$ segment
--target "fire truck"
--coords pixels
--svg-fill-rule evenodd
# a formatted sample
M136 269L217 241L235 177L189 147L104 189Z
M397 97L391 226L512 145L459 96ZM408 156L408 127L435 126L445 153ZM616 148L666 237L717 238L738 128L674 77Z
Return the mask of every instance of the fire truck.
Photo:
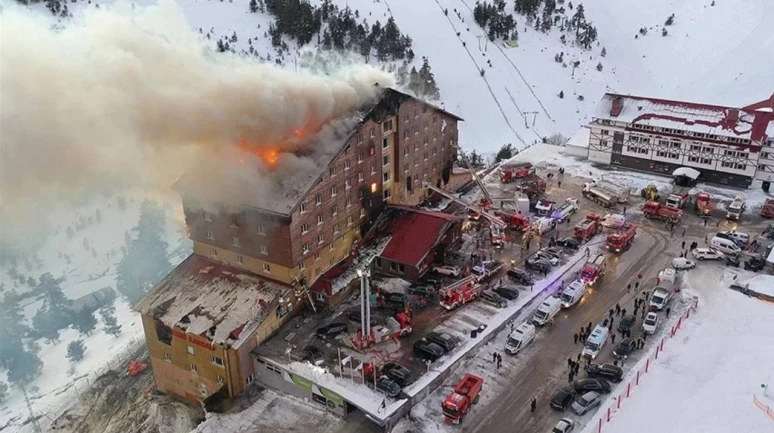
M568 197L565 201L560 207L554 210L551 214L551 218L552 218L560 222L562 222L571 215L575 213L579 206L578 200L572 197Z
M588 214L585 218L574 227L573 233L573 237L581 241L587 241L602 230L602 226L600 223L600 216L596 214Z
M774 199L766 199L762 207L761 212L761 216L768 218L774 218Z
M440 291L440 305L447 310L452 310L457 308L478 298L484 287L478 283L476 276L471 276L450 285Z
M517 189L525 194L530 197L535 197L535 201L538 196L539 196L545 193L546 187L546 183L541 177L533 176L528 179L521 182Z
M518 164L505 166L501 167L500 172L500 179L502 183L508 183L512 182L517 179L528 177L535 174L535 168L533 168L531 163L526 162Z
M472 272L478 282L481 282L488 279L497 274L499 270L503 267L503 263L499 261L486 261L477 266L473 267Z
M587 262L584 266L581 272L581 280L592 286L598 279L604 275L606 266L606 257L601 253Z
M547 216L551 215L552 211L554 210L555 202L545 199L540 199L535 206L535 213L539 216Z
M413 329L408 311L401 311L386 320L385 324L380 326L375 326L371 328L370 337L366 338L361 329L358 329L357 333L351 337L351 342L356 348L361 349L367 348L379 343L390 340L397 340L411 333Z
M483 386L484 379L478 376L468 373L467 372L454 389L452 393L448 395L442 404L442 409L446 424L447 423L459 424L470 409L472 405L478 402L480 392Z
M606 242L607 249L614 252L621 252L630 247L634 240L636 233L637 226L632 223L627 223L615 232L608 235Z
M696 206L697 212L699 217L704 218L708 218L712 216L713 211L714 207L711 198L709 194L704 192L697 193L695 198L696 202ZM774 211L774 207L773 205L772 211Z
M526 215L522 214L515 214L502 211L496 210L492 213L506 223L508 228L520 231L525 231L529 229L530 224L529 219Z
M643 213L647 219L658 219L663 221L676 222L680 220L682 216L682 210L668 207L659 202L653 201L648 201L642 208Z
M584 184L584 190L594 188L592 187L597 187L610 192L614 193L616 197L616 201L619 203L628 203L630 195L630 188L623 186L611 181L602 179L600 180L592 180Z
M615 192L600 186L586 185L582 192L583 196L592 201L605 208L613 207L618 201L618 196Z
M668 195L664 206L674 209L683 209L690 196L688 192L683 193L672 193Z

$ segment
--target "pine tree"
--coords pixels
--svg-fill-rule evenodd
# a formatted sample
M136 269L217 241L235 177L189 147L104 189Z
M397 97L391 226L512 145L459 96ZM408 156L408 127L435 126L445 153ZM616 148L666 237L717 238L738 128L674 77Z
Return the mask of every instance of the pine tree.
M67 349L67 357L71 362L75 362L79 361L83 359L85 350L85 346L83 340L76 340L69 343Z
M419 77L422 82L422 94L425 96L435 100L440 99L440 92L438 88L434 78L434 74L432 73L428 58L423 56L423 64L419 71Z
M71 308L71 304L70 300L66 298L60 286L61 280L54 278L52 274L48 272L41 275L39 284L36 289L43 304L33 318L33 325L38 334L50 341L58 341L59 330L65 328L71 324L74 317L74 313Z
M497 153L495 157L495 162L498 163L505 160L512 158L514 154L514 148L511 143L507 143L502 146Z
M9 362L7 377L9 382L13 384L28 384L39 374L42 367L42 363L36 354L31 351L23 350L16 354Z
M605 57L607 53L605 47L603 47L601 53L600 53L602 57Z
M93 311L87 308L83 308L76 314L75 319L73 326L80 333L87 336L91 335L91 332L95 329L97 322Z
M563 99L564 97L564 92L562 91L560 91L559 95L558 95L560 99Z
M111 306L100 309L100 314L102 318L103 322L103 329L106 333L110 335L117 336L121 334L121 330L122 326L118 324L117 320L114 315L114 308Z
M596 69L599 71L602 71L603 70L603 66L600 61L597 66L596 65Z
M675 16L674 12L673 14L670 15L665 22L665 26L670 26L673 24Z
M257 0L250 0L249 5L249 9L251 13L257 13L258 11L258 7Z
M23 311L19 305L19 296L14 290L5 293L0 304L0 368L8 369L11 361L16 355L24 350L22 339L28 335L30 330L26 323Z
M662 36L664 36L664 37L668 35L668 31L665 26L664 28L663 26L662 31Z

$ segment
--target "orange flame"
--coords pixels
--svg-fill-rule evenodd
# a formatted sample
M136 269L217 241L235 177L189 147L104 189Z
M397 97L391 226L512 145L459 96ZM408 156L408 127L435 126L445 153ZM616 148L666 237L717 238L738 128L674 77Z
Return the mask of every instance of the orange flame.
M280 154L278 150L274 148L253 146L242 140L237 146L241 151L258 157L266 164L272 168L278 161ZM240 163L244 164L244 159L240 159Z

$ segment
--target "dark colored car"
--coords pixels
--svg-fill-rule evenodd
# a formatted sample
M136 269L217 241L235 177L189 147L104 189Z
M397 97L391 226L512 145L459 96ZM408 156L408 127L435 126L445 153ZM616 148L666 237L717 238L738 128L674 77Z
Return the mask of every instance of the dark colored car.
M507 276L513 281L518 284L528 286L534 283L532 276L528 273L523 270L513 268L507 271Z
M755 257L753 257L744 263L744 269L749 270L754 272L758 272L764 268L766 264L765 260Z
M413 295L424 296L434 296L437 292L436 288L432 286L428 285L415 285L417 286L412 286L408 288L409 293Z
M309 345L303 348L304 356L303 360L315 365L321 366L324 362L324 357L322 351L317 347L313 345Z
M560 389L555 393L550 402L550 406L555 410L564 411L573 401L576 394L575 389L568 386Z
M725 261L726 265L734 267L739 267L740 265L740 260L737 256L733 256L727 255Z
M601 394L606 394L610 392L611 388L610 384L606 380L597 378L588 378L584 379L577 380L572 384L577 394L583 395L584 394L591 391L597 392Z
M577 250L580 246L580 242L576 239L571 237L567 237L556 241L556 245L566 248Z
M507 305L507 300L498 294L492 291L487 290L481 293L480 300L485 303L489 304L498 308L505 308Z
M359 310L351 310L346 313L347 318L351 321L358 323L362 323L362 318L361 311Z
M613 354L615 358L620 359L626 359L636 348L636 341L631 338L626 338L621 341L614 351Z
M382 376L377 379L376 384L376 389L389 397L394 398L398 396L401 391L401 387L397 383L386 376Z
M345 323L332 323L328 325L318 328L316 332L317 337L320 338L334 337L343 332L348 332L348 325Z
M518 299L519 295L519 291L514 287L505 286L501 286L494 289L493 291L502 297L508 300L513 300Z
M409 385L414 382L414 378L410 370L404 366L396 363L386 363L382 368L382 373L389 378L397 383L400 387L404 387Z
M409 298L406 294L400 293L385 292L383 295L385 300L389 304L400 305L404 305L409 302Z
M629 331L634 325L636 321L636 317L632 314L628 314L624 316L619 322L617 328L619 332Z
M459 342L456 338L447 333L431 332L424 336L424 340L434 343L439 346L447 353L455 348Z
M443 281L437 278L425 278L420 282L423 284L438 288L442 286L443 285Z
M539 250L545 254L549 255L558 259L561 259L563 256L563 252L561 248L555 247L549 247Z
M413 353L414 357L426 362L427 361L433 362L440 358L445 353L443 348L437 344L429 341L423 340L418 340L413 346Z
M551 270L551 264L547 260L540 258L530 258L525 261L525 267L528 269L537 271L542 272Z
M621 382L623 377L623 370L619 367L612 364L590 364L586 369L587 374L589 377L606 379L615 383Z

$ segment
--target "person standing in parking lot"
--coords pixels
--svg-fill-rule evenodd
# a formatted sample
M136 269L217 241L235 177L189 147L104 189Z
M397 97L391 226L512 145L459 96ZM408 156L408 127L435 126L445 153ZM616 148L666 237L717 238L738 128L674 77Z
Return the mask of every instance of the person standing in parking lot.
M573 336L574 342L574 344L577 344L578 342L578 335L576 332Z
M615 340L616 336L615 333L611 333L610 336L611 334L611 343L614 344L615 344Z
M666 316L668 319L671 311L671 308L669 307L667 307L665 313L666 311Z
M533 395L530 405L531 411L531 413L533 413L535 412L537 403L536 404L536 399Z

